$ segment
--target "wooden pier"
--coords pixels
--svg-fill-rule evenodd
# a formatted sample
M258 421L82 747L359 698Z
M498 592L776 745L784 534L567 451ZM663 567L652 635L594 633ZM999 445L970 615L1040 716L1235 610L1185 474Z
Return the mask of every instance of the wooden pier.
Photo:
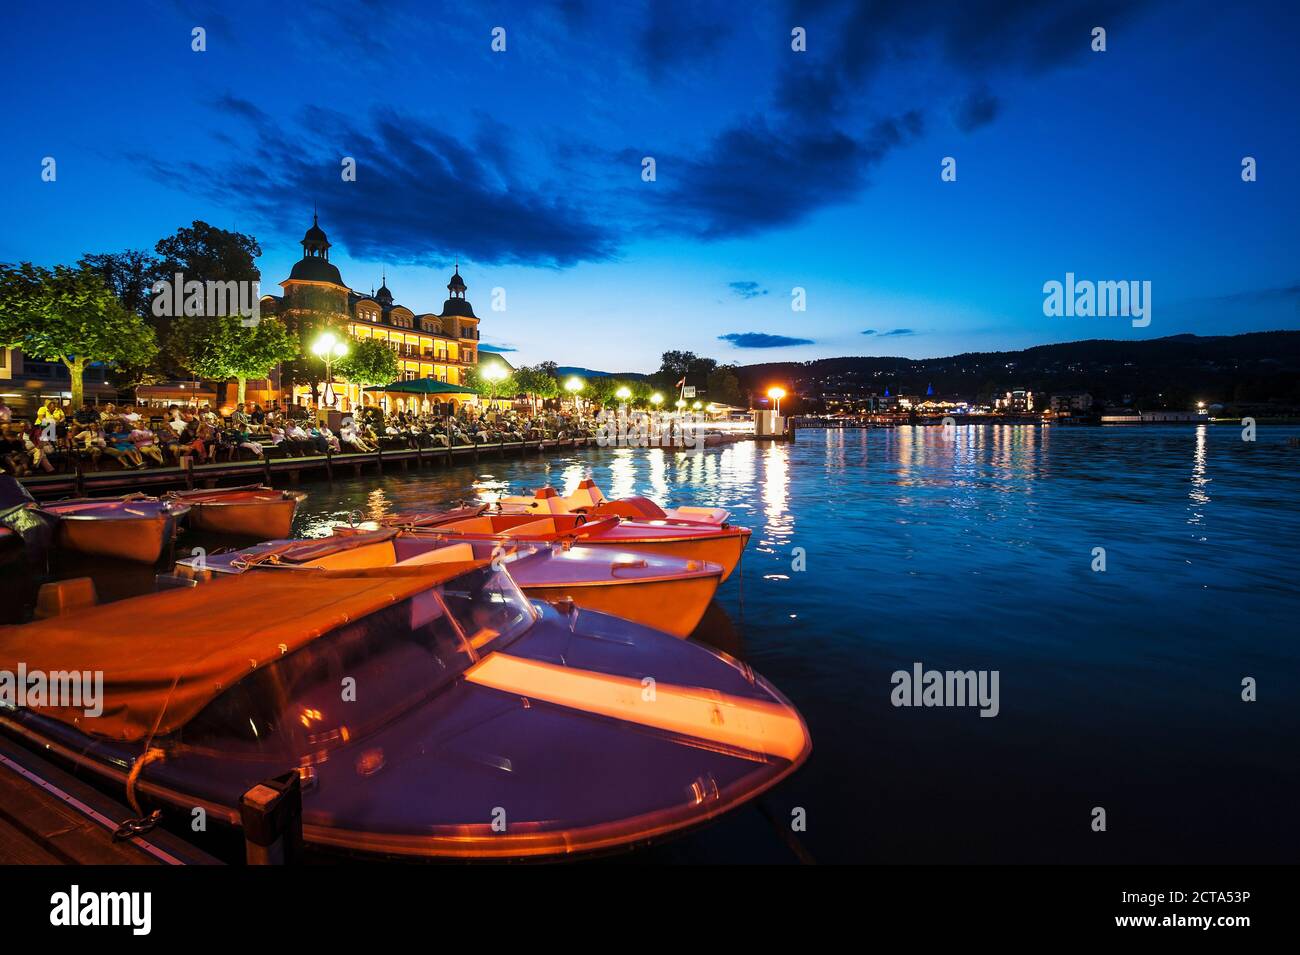
M244 461L221 462L130 470L75 471L24 476L21 481L38 501L85 495L109 495L183 487L187 489L216 487L220 482L251 483L260 482L268 486L294 485L304 478L360 477L365 472L381 474L387 469L404 471L415 468L444 466L509 455L526 455L595 446L596 438L571 438L458 445L447 448L391 449L365 453L314 454Z
M131 809L0 735L0 862L7 864L166 865L218 864L217 860L160 828L123 840L114 840L113 831L124 821L136 815Z

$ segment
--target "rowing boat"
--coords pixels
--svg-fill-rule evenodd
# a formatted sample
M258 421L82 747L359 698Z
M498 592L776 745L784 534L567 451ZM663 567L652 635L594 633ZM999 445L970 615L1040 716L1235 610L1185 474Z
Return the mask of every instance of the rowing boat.
M43 505L42 509L59 517L58 539L60 547L84 554L114 558L148 564L156 563L174 541L180 519L188 513L189 505L180 502L141 496L128 496L114 499L75 499Z
M727 521L730 512L721 508L687 506L665 509L644 496L631 496L612 500L607 498L591 478L582 479L572 494L560 495L554 488L547 486L537 489L532 497L506 496L500 499L500 510L542 514L582 513L590 517L618 516L640 520L662 520L675 522L698 523L720 526Z
M588 547L612 547L627 551L722 564L724 582L737 566L751 534L749 528L665 520L632 520L614 516L590 520L583 514L553 514L542 516L530 513L487 512L485 508L473 516L465 516L464 508L443 514L398 515L388 520L395 526L427 530L440 534L466 539L496 539L516 541L556 542L567 539Z
M280 490L258 485L230 488L171 492L170 499L189 505L188 524L193 530L258 538L283 538L289 536L297 506L306 496L306 492Z
M480 858L556 857L639 845L706 822L760 795L799 768L812 750L806 725L792 704L751 668L706 647L600 613L563 611L525 598L507 574L486 560L402 568L239 574L198 587L165 590L0 631L0 669L103 675L95 700L42 699L0 708L0 729L106 785L184 825L201 808L211 826L239 826L242 795L291 767L301 780L303 839L314 848L377 856Z
M715 563L573 545L486 541L458 541L442 535L392 529L362 532L339 528L333 537L310 540L274 540L237 551L184 558L176 563L176 573L183 578L205 580L258 568L360 569L390 566L407 567L478 558L496 558L530 598L555 603L569 601L580 608L607 613L684 638L694 631L720 584L723 568Z

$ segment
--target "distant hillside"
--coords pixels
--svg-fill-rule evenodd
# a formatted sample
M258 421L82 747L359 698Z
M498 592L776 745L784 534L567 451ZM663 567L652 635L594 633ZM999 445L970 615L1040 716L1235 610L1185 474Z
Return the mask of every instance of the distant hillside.
M641 380L647 378L646 374L629 372L607 372L572 366L563 366L556 369L556 375L562 378L570 376L576 376L585 378L596 377L610 377L631 380Z
M936 394L986 399L1016 387L1040 392L1088 391L1099 401L1112 404L1129 403L1146 407L1184 407L1195 401L1300 405L1300 331L1278 331L1225 336L1182 335L1143 341L1093 340L1037 346L1019 351L970 353L935 359L850 357L741 366L737 371L743 387L756 392L775 382L786 382L800 395L814 399L824 394L883 394L887 386L892 394L925 394L931 386Z

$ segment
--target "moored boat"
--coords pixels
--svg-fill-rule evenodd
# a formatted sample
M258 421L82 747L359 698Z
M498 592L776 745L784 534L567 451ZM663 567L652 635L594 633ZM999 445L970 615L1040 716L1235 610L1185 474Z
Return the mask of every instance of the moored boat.
M0 668L103 674L97 707L51 701L0 709L0 728L139 800L187 819L199 806L211 821L239 825L242 794L293 766L302 782L303 834L309 845L382 856L486 858L557 856L636 845L705 822L761 794L799 768L812 748L806 726L794 707L750 668L703 646L595 612L568 613L525 599L508 575L484 559L372 570L240 574L195 588L167 590L0 631ZM339 693L345 676L356 692Z
M298 504L306 497L306 492L279 490L259 485L229 488L171 492L167 497L189 506L188 524L193 530L258 538L285 538L291 533L292 523Z
M580 608L612 614L684 638L693 633L721 581L723 567L709 562L564 544L507 544L486 540L460 541L434 533L385 529L367 532L344 530L332 537L309 540L275 540L237 551L187 558L177 562L176 574L192 579L208 579L258 568L346 569L419 566L457 560L497 558L529 598L555 602L569 600Z
M77 499L42 505L42 509L59 517L58 538L60 547L84 554L114 558L148 564L156 563L174 541L180 519L188 513L190 507L184 503L141 496L129 496L115 499Z
M590 520L583 514L552 514L544 516L528 513L489 512L484 509L474 516L469 516L462 509L443 514L399 515L389 520L395 527L424 528L462 539L497 539L517 541L554 542L568 540L590 547L615 547L623 550L721 564L724 570L722 580L726 581L738 564L752 532L748 528L661 520L632 520L614 516Z
M619 516L639 520L663 520L676 522L699 523L719 526L725 524L730 514L726 509L689 506L666 509L644 496L631 496L612 500L607 498L591 478L582 479L572 494L562 496L553 488L548 486L537 489L532 497L508 496L501 498L500 506L503 511L518 511L541 514L581 513L591 517Z

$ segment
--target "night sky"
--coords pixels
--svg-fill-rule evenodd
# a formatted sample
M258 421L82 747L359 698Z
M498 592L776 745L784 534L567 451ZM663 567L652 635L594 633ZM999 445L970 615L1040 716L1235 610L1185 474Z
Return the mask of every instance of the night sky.
M509 350L514 363L545 360L617 371L653 371L663 349L681 348L739 363L857 354L932 356L1086 338L1211 334L1300 327L1300 125L1294 100L1300 87L1300 14L1295 3L976 2L564 2L287 4L183 1L148 4L7 4L0 59L9 117L0 146L0 260L69 264L85 253L147 247L196 218L259 238L264 291L286 277L316 204L346 282L367 293L385 271L397 300L419 312L438 311L457 257L488 344ZM1042 285L1069 272L1091 280L1150 280L1152 324L1134 329L1126 318L1044 317ZM808 52L791 51L791 29L805 27ZM957 182L941 182L941 160L956 158ZM41 181L43 157L57 160L57 182ZM192 52L192 27L205 27L207 51ZM356 182L341 180L342 157L356 158ZM1107 29L1105 53L1091 51L1093 27ZM1257 182L1241 181L1245 156L1257 159ZM642 158L655 157L657 181L642 181ZM792 288L806 289L807 311L792 311ZM506 52L492 51L493 27L505 28ZM505 311L493 311L491 290L505 289Z

